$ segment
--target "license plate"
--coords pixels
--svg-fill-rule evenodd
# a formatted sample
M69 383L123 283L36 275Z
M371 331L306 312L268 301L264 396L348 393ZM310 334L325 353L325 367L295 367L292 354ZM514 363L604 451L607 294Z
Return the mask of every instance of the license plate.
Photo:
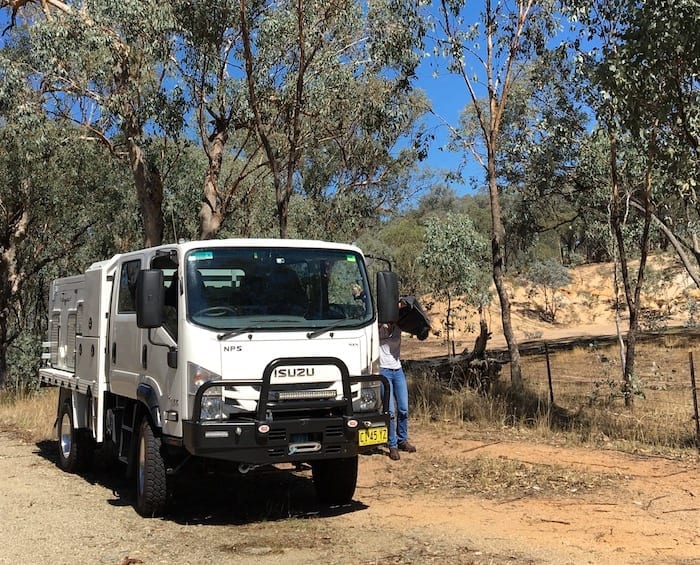
M367 429L360 429L358 432L358 436L359 446L365 446L386 443L388 440L388 429L385 425L381 427L375 427Z

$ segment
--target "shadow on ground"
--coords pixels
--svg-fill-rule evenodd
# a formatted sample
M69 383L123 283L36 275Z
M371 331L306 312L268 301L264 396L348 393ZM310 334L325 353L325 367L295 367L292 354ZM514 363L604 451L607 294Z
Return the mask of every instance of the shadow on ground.
M242 475L235 467L227 465L206 466L195 463L172 479L172 497L164 519L183 524L207 525L244 524L299 518L320 518L340 515L367 509L366 505L355 500L346 505L329 507L318 503L312 479L310 466L264 466ZM125 465L118 463L107 464L98 454L91 470L79 474L87 483L99 485L111 491L114 497L108 503L114 506L133 506L135 502L134 480L125 478ZM37 442L38 455L57 465L57 441L48 441Z

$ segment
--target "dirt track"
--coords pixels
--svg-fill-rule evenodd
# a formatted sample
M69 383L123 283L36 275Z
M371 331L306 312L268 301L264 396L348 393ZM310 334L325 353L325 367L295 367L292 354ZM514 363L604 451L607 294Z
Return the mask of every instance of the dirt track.
M465 435L451 436L437 428L413 426L413 437L420 450L395 463L382 454L361 457L359 483L354 503L345 508L321 509L316 504L309 470L297 473L259 472L254 476L214 475L183 492L175 509L163 520L142 519L131 507L131 487L119 475L102 471L79 476L62 473L53 462L55 443L29 444L13 435L0 432L0 517L0 563L101 563L112 564L147 563L417 563L700 563L700 469L695 455L682 460L519 442L494 442ZM476 492L466 473L475 457L519 465L499 488ZM555 472L545 477L540 473L554 465Z

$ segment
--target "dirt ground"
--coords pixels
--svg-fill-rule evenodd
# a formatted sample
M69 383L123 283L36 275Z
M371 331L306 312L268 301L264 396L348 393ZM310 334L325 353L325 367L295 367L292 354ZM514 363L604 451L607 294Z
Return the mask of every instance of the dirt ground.
M72 564L77 563L129 564L239 563L243 564L362 563L700 563L700 471L697 458L677 459L483 437L412 422L412 436L419 450L395 463L382 453L361 456L358 488L352 505L330 509L317 506L309 471L257 471L245 476L220 473L195 480L180 491L176 503L165 519L143 519L132 508L132 488L121 476L104 470L73 476L58 469L54 461L56 442L29 443L12 433L0 432L0 517L0 563ZM506 462L513 464L498 488L470 484L470 471L477 462L482 473L491 461L497 470Z
M56 441L31 442L16 433L0 430L0 564L198 564L417 563L534 564L629 563L700 564L700 456L690 449L666 457L536 442L507 429L487 433L411 420L411 436L419 451L393 462L382 452L361 456L358 486L352 505L327 509L317 505L309 470L259 470L246 475L220 473L186 478L178 489L176 502L164 519L143 519L133 510L133 487L118 473L100 470L79 475L64 474L55 464ZM532 296L514 292L515 325L520 340L611 334L616 330L604 281L608 275L597 270L577 273L575 282L586 281L586 290L567 289L560 323L547 325L538 321ZM404 359L446 355L444 335L433 335L425 342L404 340ZM504 346L495 310L490 321L494 333L489 348ZM472 347L475 334L459 331L457 351ZM680 289L675 295L676 320L682 318Z

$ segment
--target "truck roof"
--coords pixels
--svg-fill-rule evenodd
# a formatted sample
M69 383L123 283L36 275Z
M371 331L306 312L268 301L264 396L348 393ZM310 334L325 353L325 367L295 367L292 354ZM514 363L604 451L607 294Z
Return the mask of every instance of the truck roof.
M312 248L335 249L341 249L363 253L360 249L353 245L341 243L316 240L292 239L256 238L232 238L228 239L202 240L189 241L184 243L179 243L174 246L186 252L192 249L198 249L204 247L255 247L286 248ZM171 244L162 247L173 248Z
M294 239L256 238L229 238L225 239L196 240L162 245L148 248L152 250L171 250L175 249L184 253L194 249L221 247L247 247L294 248L339 249L363 254L362 250L356 246L349 244L316 240ZM124 255L141 252L146 249L142 249L115 255L109 259L91 264L88 270L100 270L106 268Z

